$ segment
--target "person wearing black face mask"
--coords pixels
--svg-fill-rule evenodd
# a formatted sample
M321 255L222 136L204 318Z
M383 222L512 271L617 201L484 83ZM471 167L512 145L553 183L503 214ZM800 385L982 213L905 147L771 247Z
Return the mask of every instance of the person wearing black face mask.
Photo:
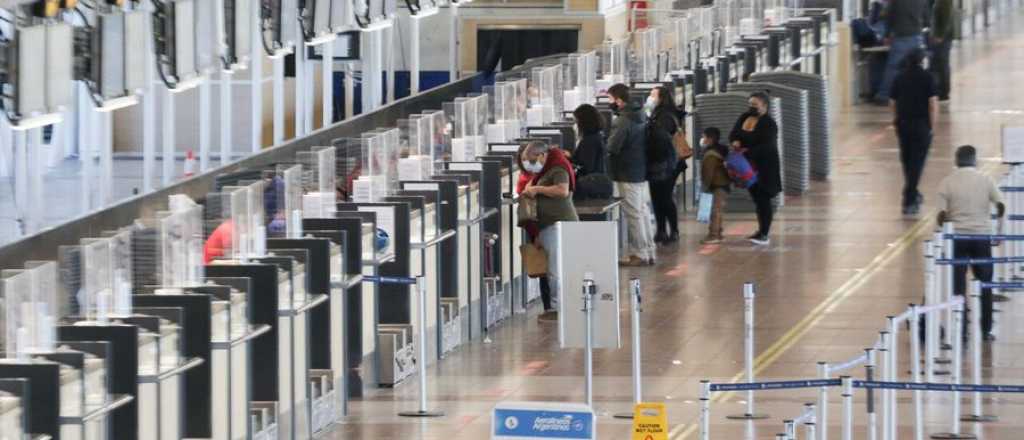
M651 226L653 222L651 212L648 206L651 200L647 182L647 162L645 122L638 109L629 107L629 88L623 84L616 84L609 88L607 93L611 100L612 106L618 113L611 126L607 143L610 177L615 184L618 194L622 199L622 214L626 219L628 244L624 255L625 259L619 263L628 266L654 265L656 248Z
M757 182L748 189L755 205L758 221L758 231L747 238L753 243L759 245L769 245L769 234L774 212L772 200L782 190L779 154L777 145L778 128L776 123L768 113L769 99L766 94L758 92L751 95L749 99L750 109L739 117L730 135L730 139L732 148L743 153L757 173Z

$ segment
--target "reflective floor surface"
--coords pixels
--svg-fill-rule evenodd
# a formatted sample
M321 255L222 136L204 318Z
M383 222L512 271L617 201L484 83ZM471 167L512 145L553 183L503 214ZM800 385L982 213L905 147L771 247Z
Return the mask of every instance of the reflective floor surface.
M788 198L777 218L770 247L754 247L741 240L755 228L752 216L739 214L727 217L727 242L719 246L699 246L704 226L685 219L683 240L676 246L662 249L657 267L625 270L621 278L640 277L645 295L642 319L644 400L667 403L673 439L696 439L698 380L709 379L718 382L739 379L743 369L743 281L756 282L757 375L764 380L815 378L817 361L840 362L857 356L876 339L888 315L898 314L923 296L921 237L932 230L936 184L952 167L953 146L971 142L980 149L985 169L997 174L1001 124L1024 121L1024 88L1018 87L1024 67L1024 15L1006 13L989 30L960 43L954 51L955 82L951 103L944 106L922 187L926 200L920 217L902 217L899 205L902 179L890 114L884 109L865 105L847 109L835 117L836 160L831 181L814 183L806 195ZM331 439L489 439L490 410L501 401L583 401L582 350L560 350L555 325L536 322L537 306L529 315L513 318L490 335L493 342L468 344L429 370L429 407L445 411L446 417L422 420L398 418L397 412L416 409L416 379L392 389L379 390L351 405L351 415L325 436ZM630 439L630 422L609 417L631 409L631 391L628 298L622 288L623 348L595 351L595 409L599 415L599 438ZM752 424L726 420L724 416L743 412L745 394L728 395L712 404L711 439L771 438L782 429L782 420L798 416L804 403L816 400L815 391L759 393L758 410L772 417ZM1021 299L998 305L998 340L984 350L984 381L1003 384L1024 383L1024 306ZM1019 439L1024 428L1024 396L995 395L985 402L986 412L1001 416L999 423L963 426L986 439ZM929 433L949 431L950 398L942 395L928 396L925 419ZM910 438L913 431L909 393L900 396L900 438ZM839 438L839 391L831 393L830 437ZM857 393L855 438L865 438L864 393Z

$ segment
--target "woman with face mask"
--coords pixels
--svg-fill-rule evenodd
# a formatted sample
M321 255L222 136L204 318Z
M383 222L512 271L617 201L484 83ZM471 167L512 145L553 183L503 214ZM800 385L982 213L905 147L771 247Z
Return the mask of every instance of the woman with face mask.
M661 86L651 90L644 107L650 109L648 130L656 130L656 136L648 135L648 141L657 143L647 146L647 179L656 221L656 232L654 242L665 244L677 242L679 237L677 207L674 196L677 173L678 156L672 143L672 138L680 128L677 108L672 94L668 88Z
M575 176L570 162L560 149L550 147L543 142L535 141L528 144L520 150L519 163L523 172L517 190L521 196L535 199L537 208L537 223L523 226L533 242L539 242L549 256L548 276L540 279L542 300L545 311L538 319L542 321L552 321L557 319L557 311L558 288L553 276L555 257L557 250L557 240L553 226L559 221L579 221L572 199L572 193L575 188Z
M748 189L756 208L758 223L758 230L748 238L753 243L759 245L769 245L769 234L774 213L772 199L782 191L779 154L777 143L778 137L778 128L776 123L768 113L770 99L766 93L758 92L750 95L748 101L751 108L739 117L732 130L729 138L733 149L744 154L757 173L757 182Z

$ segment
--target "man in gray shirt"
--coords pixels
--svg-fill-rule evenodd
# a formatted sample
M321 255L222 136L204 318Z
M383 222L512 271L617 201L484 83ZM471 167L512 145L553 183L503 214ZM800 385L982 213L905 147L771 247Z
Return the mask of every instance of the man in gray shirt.
M939 184L939 206L938 223L952 222L956 233L989 235L993 234L991 215L992 205L996 206L998 218L1005 214L1005 207L998 189L991 179L976 169L976 151L974 147L967 145L958 148L956 152L956 163L958 168ZM954 258L992 258L991 241L963 240L955 240L953 248ZM981 326L983 338L987 341L995 340L992 334L993 321L992 293L990 289L983 289L981 299ZM967 266L958 265L954 267L954 295L964 295L966 288L966 278ZM991 282L993 275L993 264L974 264L971 268L975 278L983 282Z
M889 48L885 72L877 94L874 101L880 105L888 105L892 84L902 65L904 59L912 50L923 48L924 42L922 33L925 25L929 20L930 11L927 0L890 0L885 10L886 30L885 40Z

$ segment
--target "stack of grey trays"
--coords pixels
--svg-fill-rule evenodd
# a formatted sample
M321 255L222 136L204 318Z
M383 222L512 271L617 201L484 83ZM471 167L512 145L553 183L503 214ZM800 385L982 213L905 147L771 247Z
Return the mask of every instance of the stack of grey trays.
M829 121L831 120L830 103L827 80L821 75L790 71L771 72L757 73L751 76L751 81L760 82L768 82L806 90L808 94L808 118L810 149L810 177L817 180L826 180L830 176L832 165L832 139Z
M756 92L766 92L773 98L781 99L781 105L772 107L781 113L781 117L776 116L781 136L779 147L782 162L783 188L787 195L801 195L809 189L810 173L810 166L807 100L808 93L804 90L768 82L748 83L731 84L730 90L749 93Z

